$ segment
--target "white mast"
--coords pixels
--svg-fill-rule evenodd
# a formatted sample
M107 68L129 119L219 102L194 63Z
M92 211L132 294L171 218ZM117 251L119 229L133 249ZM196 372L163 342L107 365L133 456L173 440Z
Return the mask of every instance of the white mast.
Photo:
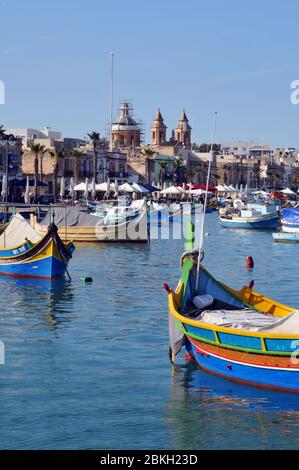
M201 224L199 246L199 250L197 264L196 283L195 288L195 292L199 291L198 290L199 278L200 265L201 261L201 256L203 249L203 240L204 230L205 214L207 205L207 201L209 184L211 170L211 166L213 157L213 149L214 139L216 124L217 116L217 112L215 112L214 116L212 133L211 140L209 160L208 170L207 177L205 194L204 201L203 210L203 214Z
M110 131L109 135L110 139L110 150L111 152L113 147L112 140L112 130L113 110L113 88L114 82L113 84L114 76L113 77L114 69L114 52L111 52L111 72L110 77L111 81L110 86L111 84L110 97Z

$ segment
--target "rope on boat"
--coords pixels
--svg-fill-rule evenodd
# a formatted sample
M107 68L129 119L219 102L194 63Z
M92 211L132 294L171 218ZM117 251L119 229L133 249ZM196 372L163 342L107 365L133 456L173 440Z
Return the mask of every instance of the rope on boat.
M217 112L215 112L214 117L211 141L209 160L208 170L207 177L205 195L204 199L203 214L201 226L200 237L198 252L201 253L203 252L203 236L204 230L205 214L207 206L207 202L209 183L211 170L211 166L213 153L213 149L215 130L216 126ZM199 256L197 262L196 282L195 285L195 293L198 291L199 279L201 256Z

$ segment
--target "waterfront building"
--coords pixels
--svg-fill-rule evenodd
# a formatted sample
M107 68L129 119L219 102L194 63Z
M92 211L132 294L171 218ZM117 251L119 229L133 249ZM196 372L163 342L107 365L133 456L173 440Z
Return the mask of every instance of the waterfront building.
M28 148L30 143L32 143L37 140L37 141L41 141L44 145L46 141L47 146L53 146L55 141L62 141L62 136L61 132L56 131L52 131L51 127L47 126L42 130L31 128L9 128L5 131L9 134L13 134L16 138L21 139L23 148Z

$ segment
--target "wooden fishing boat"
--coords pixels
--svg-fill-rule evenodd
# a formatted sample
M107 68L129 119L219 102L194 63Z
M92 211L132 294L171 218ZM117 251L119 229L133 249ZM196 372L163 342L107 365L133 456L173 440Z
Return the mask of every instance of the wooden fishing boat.
M299 208L283 208L282 212L281 221L281 228L283 232L293 234L299 234Z
M48 228L47 232L42 237L35 231L31 227L20 214L13 216L10 223L0 237L0 274L21 278L26 277L43 278L50 279L64 274L67 270L67 266L75 246L71 243L64 245L57 232L57 227L52 223Z
M40 234L44 234L47 230L49 222L53 216L58 229L58 234L63 241L84 242L124 242L147 243L149 239L149 234L147 220L147 213L145 209L136 214L134 218L123 219L122 221L117 223L113 222L107 223L102 219L79 210L77 207L72 206L53 208L41 222L37 224L36 219L32 218L31 223L34 229Z
M284 243L299 243L299 231L298 233L284 232L275 232L271 234L275 242Z
M233 381L241 382L251 385L291 392L299 392L299 362L297 358L299 339L299 310L281 304L245 286L239 290L235 290L218 281L200 264L197 271L198 250L191 250L182 256L182 273L180 281L175 291L171 290L167 285L163 286L168 290L170 349L172 361L183 345L190 356L205 370Z
M279 215L278 211L273 211L263 214L253 210L240 210L239 213L234 213L226 215L220 214L219 221L222 227L227 228L233 228L256 229L274 229L278 227L279 219Z

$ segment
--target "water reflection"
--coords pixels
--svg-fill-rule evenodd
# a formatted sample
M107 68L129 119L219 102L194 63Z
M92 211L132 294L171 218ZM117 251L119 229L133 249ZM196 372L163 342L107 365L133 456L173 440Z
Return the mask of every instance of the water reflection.
M20 322L33 325L41 322L47 327L55 329L59 323L64 323L70 321L74 315L69 315L74 301L74 288L71 281L64 277L57 278L52 280L32 278L26 278L22 279L5 277L0 277L0 291L5 293L5 301L2 297L2 311L6 312L2 316L0 325L2 327L12 322L16 323Z
M299 443L298 431L299 427L299 401L297 395L277 392L232 383L199 370L194 364L174 366L171 389L171 402L166 406L167 421L171 435L178 448L199 449L230 449L297 448ZM283 438L287 435L287 441Z

